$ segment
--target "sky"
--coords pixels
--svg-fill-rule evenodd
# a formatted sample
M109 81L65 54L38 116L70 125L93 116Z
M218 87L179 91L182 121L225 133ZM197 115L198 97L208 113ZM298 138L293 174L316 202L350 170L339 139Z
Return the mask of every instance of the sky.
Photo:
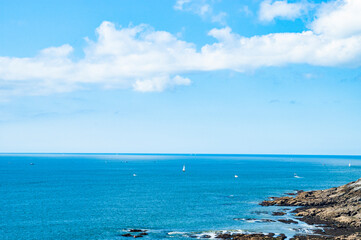
M0 0L0 152L113 153L218 153L241 154L361 154L361 0L288 0L101 0L52 0Z

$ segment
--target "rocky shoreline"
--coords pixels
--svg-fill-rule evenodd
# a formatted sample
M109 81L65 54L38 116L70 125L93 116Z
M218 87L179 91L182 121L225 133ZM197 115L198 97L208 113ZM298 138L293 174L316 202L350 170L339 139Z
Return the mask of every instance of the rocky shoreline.
M336 187L325 190L309 191L297 191L297 193L286 193L287 196L281 197L273 197L259 204L265 207L270 206L278 206L299 207L292 211L295 216L295 220L302 221L308 224L323 227L311 234L303 235L296 235L288 240L361 240L361 179L339 187ZM244 240L282 240L287 239L286 234L277 234L271 233L267 234L257 233L235 233L225 232L216 234L215 239ZM137 229L130 229L125 233L121 234L122 237L141 238L148 235L147 230ZM204 234L199 236L190 234L189 238L198 238L202 239L215 238L210 235ZM273 216L285 216L285 211L292 210L285 208L272 213ZM288 218L284 219L278 219L277 221L287 224L297 224L298 222ZM276 222L276 220L263 219L233 219L236 220L254 220L262 222Z
M342 186L325 190L309 191L299 191L295 194L289 194L285 197L274 197L270 200L264 201L259 205L266 206L293 206L300 207L293 211L293 212L298 219L309 224L322 226L323 230L317 231L312 235L306 235L294 236L291 240L351 240L361 240L361 179ZM221 239L244 240L282 240L287 238L283 233L277 236L272 233L267 235L263 234L221 234L215 237Z

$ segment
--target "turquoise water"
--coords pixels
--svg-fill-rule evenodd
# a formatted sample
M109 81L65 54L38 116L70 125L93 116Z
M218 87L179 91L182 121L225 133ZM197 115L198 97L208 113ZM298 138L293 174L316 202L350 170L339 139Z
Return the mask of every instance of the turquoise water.
M361 177L361 157L311 156L211 155L154 155L70 154L2 154L0 158L0 239L118 239L127 239L121 236L129 228L147 229L149 234L142 239L188 239L192 235L210 234L219 230L269 232L282 232L289 235L307 231L310 227L302 223L296 224L285 224L278 222L261 222L245 219L272 219L289 218L290 216L275 217L270 214L280 208L274 207L262 207L257 204L271 196L277 196L300 189L307 190L327 188L344 184ZM186 172L182 172L182 165L186 165ZM302 178L295 178L295 173ZM352 166L348 167L350 161Z

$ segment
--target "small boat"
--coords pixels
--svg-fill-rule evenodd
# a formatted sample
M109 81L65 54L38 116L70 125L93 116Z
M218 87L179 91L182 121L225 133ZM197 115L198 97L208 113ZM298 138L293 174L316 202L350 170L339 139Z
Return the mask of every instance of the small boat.
M134 177L138 176L134 173L133 176Z
M236 178L238 178L238 175L233 176Z
M182 171L185 172L185 165L183 165L183 167Z
M303 178L299 176L295 173L294 174L294 178Z
M351 167L351 164L350 161L348 166Z
M30 163L30 165L36 165L34 163Z

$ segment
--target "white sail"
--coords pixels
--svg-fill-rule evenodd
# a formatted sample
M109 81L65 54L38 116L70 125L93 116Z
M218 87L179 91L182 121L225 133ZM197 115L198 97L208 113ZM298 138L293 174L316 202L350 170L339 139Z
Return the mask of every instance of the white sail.
M183 167L182 171L185 172L185 165L183 165Z

